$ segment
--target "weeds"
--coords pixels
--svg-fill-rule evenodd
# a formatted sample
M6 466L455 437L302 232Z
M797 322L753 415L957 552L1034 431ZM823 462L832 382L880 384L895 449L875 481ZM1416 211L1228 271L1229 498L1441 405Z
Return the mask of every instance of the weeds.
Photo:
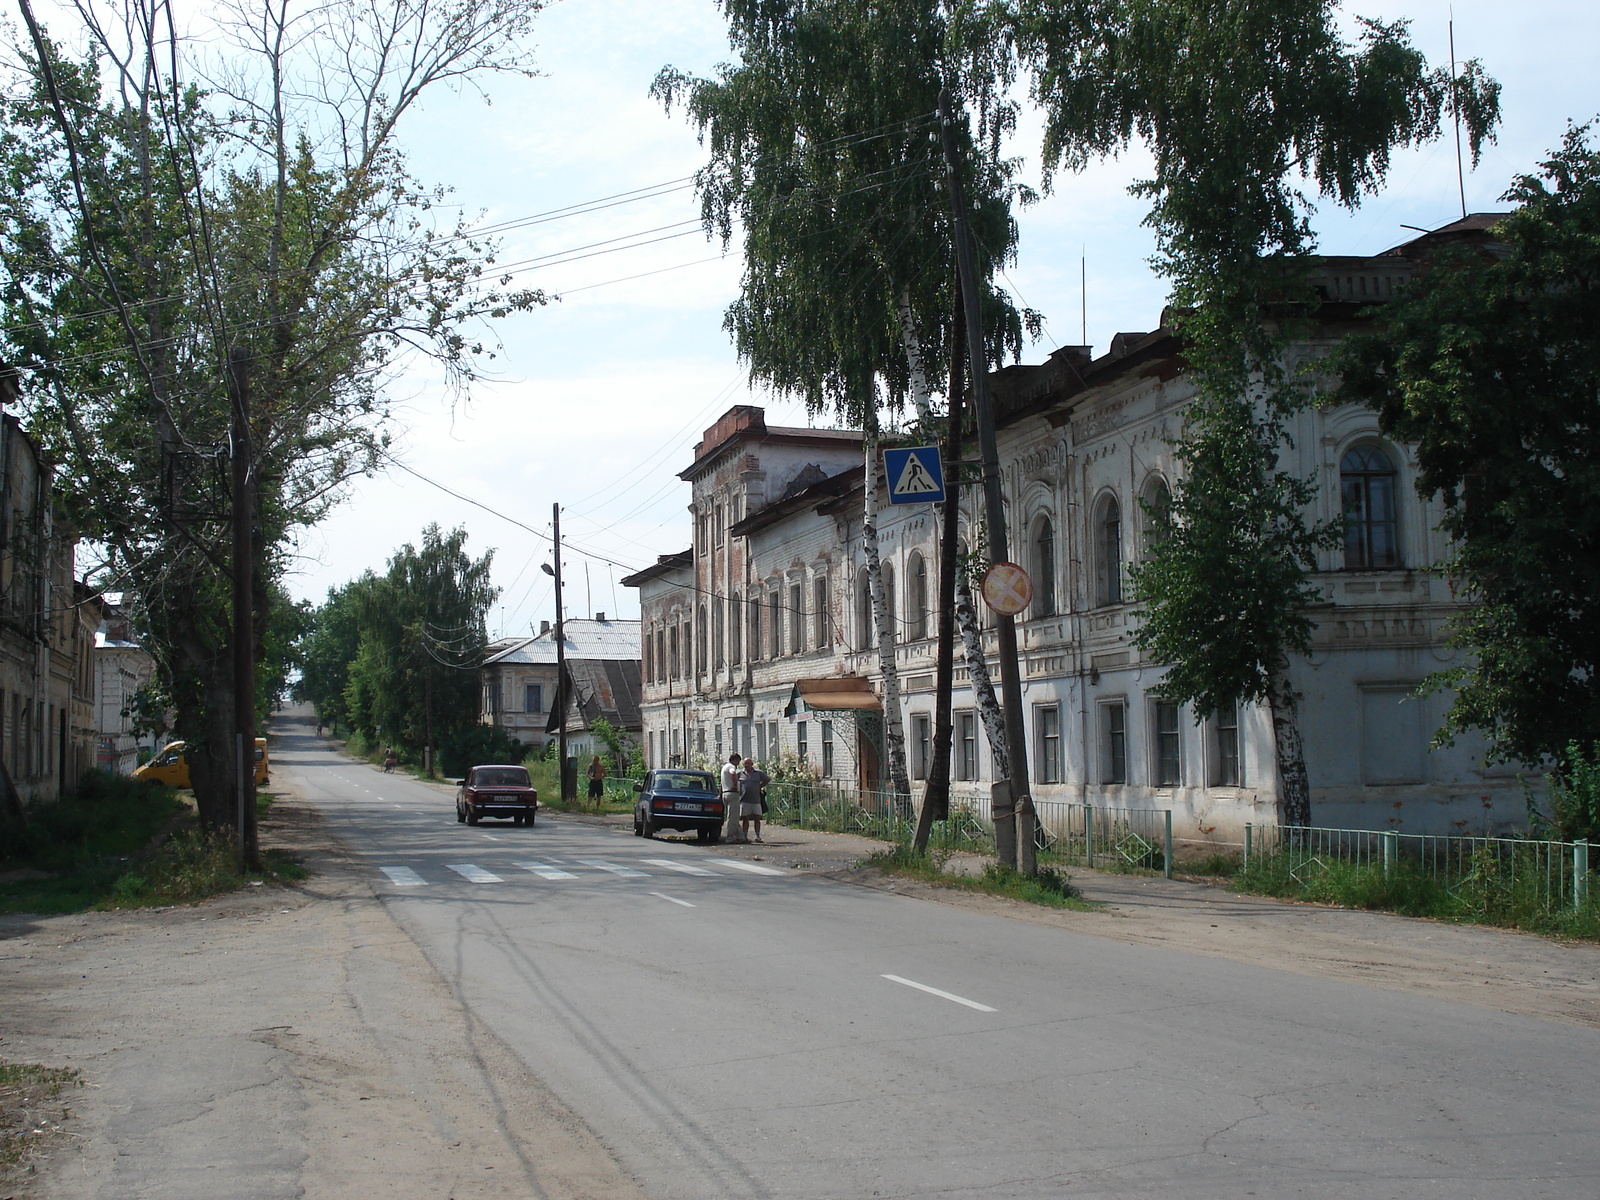
M1083 899L1066 874L1049 867L1041 868L1035 876L1024 875L1003 864L987 862L981 877L947 873L948 854L919 855L905 842L869 856L862 862L887 874L914 879L937 886L1004 897L1050 907L1096 912L1098 906Z
M190 819L190 809L169 789L96 772L87 777L78 795L56 803L30 805L25 823L0 825L0 912L58 913L191 902L241 886L247 879L237 871L237 845L228 835L205 835L192 829L181 829L155 848L151 845L163 831ZM264 882L304 878L304 869L284 852L267 851L262 874L251 877Z
M1582 908L1552 904L1546 880L1537 872L1516 870L1516 862L1480 852L1455 879L1445 879L1402 860L1387 867L1377 862L1352 863L1330 856L1280 854L1258 857L1238 873L1233 886L1240 891L1358 909L1386 911L1408 916L1499 926L1576 940L1600 941L1600 898L1592 891Z
M11 1176L23 1165L31 1145L36 1144L41 1137L57 1130L72 1114L60 1099L62 1091L70 1086L82 1086L80 1075L74 1070L0 1061L0 1172Z

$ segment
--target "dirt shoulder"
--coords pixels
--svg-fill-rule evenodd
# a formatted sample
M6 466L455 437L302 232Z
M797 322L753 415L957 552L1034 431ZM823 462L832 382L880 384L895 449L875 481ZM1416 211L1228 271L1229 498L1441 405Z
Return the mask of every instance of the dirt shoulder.
M5 956L7 1000L0 1022L7 1057L80 1069L87 1085L72 1096L73 1119L21 1194L54 1200L206 1197L415 1198L528 1196L630 1200L643 1194L579 1120L547 1091L520 1061L473 1018L377 901L365 877L334 847L313 807L290 798L276 804L263 828L263 843L299 852L315 873L304 885L255 887L191 907L42 918L0 917L0 954Z

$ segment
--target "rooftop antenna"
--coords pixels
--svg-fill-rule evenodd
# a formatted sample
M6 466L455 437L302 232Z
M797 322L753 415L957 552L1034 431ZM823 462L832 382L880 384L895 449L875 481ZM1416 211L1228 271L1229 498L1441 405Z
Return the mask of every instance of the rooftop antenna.
M1461 140L1461 127L1459 107L1459 88L1457 73L1453 28L1453 5L1449 10L1448 33L1451 79L1451 106L1453 119L1458 179L1458 189L1463 221L1467 216L1467 208L1464 193L1464 176Z
M586 559L584 566L585 570L586 604L586 608L591 618L593 614L592 599L592 593L589 564Z
M1080 266L1080 288L1081 322L1080 345L1088 346L1087 333L1086 281L1086 245L1081 245Z

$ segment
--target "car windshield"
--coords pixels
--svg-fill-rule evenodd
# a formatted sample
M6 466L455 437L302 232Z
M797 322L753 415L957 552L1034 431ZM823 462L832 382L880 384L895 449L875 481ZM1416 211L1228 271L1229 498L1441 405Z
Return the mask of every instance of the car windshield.
M681 772L663 772L657 774L655 785L657 789L696 792L713 792L712 777L704 774Z
M529 775L523 767L498 767L496 768L478 768L473 775L473 785L480 787L511 786L529 786Z

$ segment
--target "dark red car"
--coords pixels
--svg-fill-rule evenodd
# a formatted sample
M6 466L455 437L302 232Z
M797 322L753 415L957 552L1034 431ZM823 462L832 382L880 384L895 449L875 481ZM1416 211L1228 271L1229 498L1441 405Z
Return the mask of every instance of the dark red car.
M470 769L466 778L461 781L456 800L457 821L475 826L483 816L509 818L518 826L534 824L538 807L536 790L532 787L527 770L519 765L479 765Z

